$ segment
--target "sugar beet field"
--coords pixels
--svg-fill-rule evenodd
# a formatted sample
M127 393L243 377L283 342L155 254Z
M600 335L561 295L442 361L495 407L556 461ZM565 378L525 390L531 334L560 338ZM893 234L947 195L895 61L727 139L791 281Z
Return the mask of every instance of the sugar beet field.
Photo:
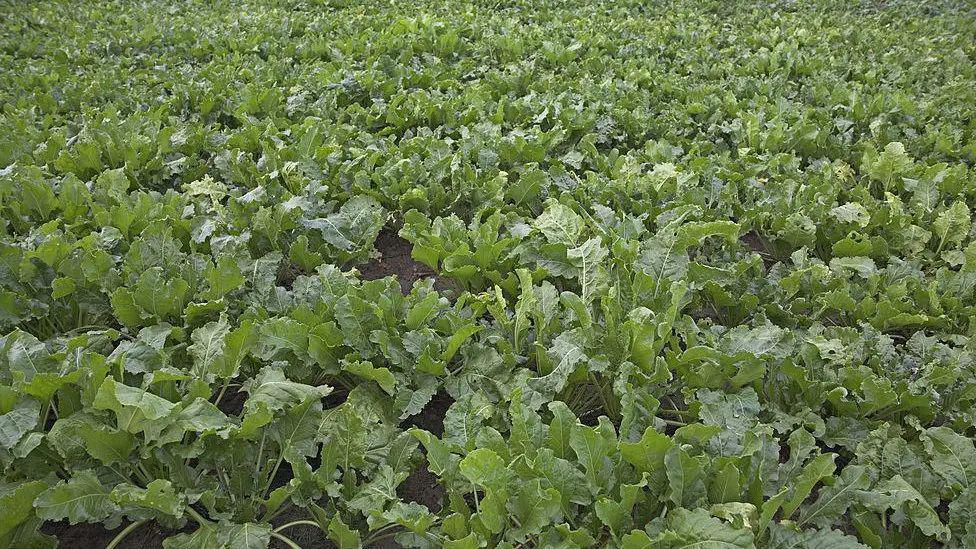
M530 548L727 549L976 548L976 2L960 0L619 0L213 0L0 0L0 549Z

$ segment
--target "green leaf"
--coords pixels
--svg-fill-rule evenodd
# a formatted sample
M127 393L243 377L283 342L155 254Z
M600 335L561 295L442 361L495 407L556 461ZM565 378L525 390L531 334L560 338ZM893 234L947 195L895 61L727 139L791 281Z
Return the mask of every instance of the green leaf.
M193 344L186 349L194 359L193 371L199 376L212 373L219 358L224 355L225 339L231 331L225 316L221 315L218 321L210 322L192 332L191 337Z
M132 507L137 507L154 511L177 518L182 517L186 504L185 495L177 493L169 480L157 479L147 484L146 488L142 488L128 484L117 485L111 492L111 499L123 508Z
M830 269L836 273L843 274L848 270L853 272L863 278L867 278L876 273L876 266L872 259L865 257L837 257L830 260Z
M78 426L77 433L83 442L85 451L90 455L107 465L119 463L128 463L130 455L136 447L135 437L128 432L116 429L90 421L86 421Z
M532 165L520 173L518 178L515 182L508 185L505 189L506 198L510 200L517 205L532 203L539 196L542 185L546 183L547 174L536 166Z
M83 522L99 522L107 519L119 510L110 497L110 491L101 484L92 471L78 471L68 481L61 481L39 494L34 502L37 514L41 519L57 521L66 519L72 524Z
M439 383L434 377L419 377L418 383L419 387L402 387L396 392L395 397L394 406L400 413L399 418L402 419L421 413L428 403L430 403L439 388Z
M106 170L99 174L94 183L94 187L100 192L120 202L124 201L131 183L129 179L125 174L125 170L121 168L118 169Z
M202 397L198 397L180 411L175 420L183 430L202 434L213 432L222 431L236 425L217 406Z
M236 377L241 363L256 342L254 325L249 321L244 321L238 328L231 331L224 337L222 354L214 359L210 366L210 373L219 378L224 379Z
M572 458L570 440L573 428L578 422L577 418L565 403L558 401L553 401L547 405L553 416L552 420L549 425L548 439L546 445L553 450L555 456L564 459Z
M555 488L543 488L539 478L519 484L518 493L509 503L509 510L518 521L519 527L512 530L512 534L518 539L523 539L527 536L541 532L544 527L557 520L561 514L560 494Z
M614 480L615 466L614 458L617 454L617 442L613 428L605 416L601 416L599 426L595 428L579 424L574 425L571 432L570 443L584 469L588 485L592 494L596 495L606 491L608 487Z
M268 358L273 358L279 350L290 350L302 358L308 350L309 340L309 330L307 326L295 320L285 317L276 317L261 325L259 331L259 343L263 348L261 355Z
M710 516L708 512L702 509L689 510L682 508L677 508L667 516L665 531L648 547L693 548L713 547L718 548L736 548L751 549L755 547L752 531L747 528L737 528L719 519ZM632 545L637 548L642 545Z
M158 267L154 267L141 274L135 286L131 288L132 302L149 316L162 320L177 316L183 309L184 298L189 287L188 283L180 278L168 280L164 279L163 270Z
M956 493L965 492L976 486L976 447L971 439L958 434L947 427L930 427L920 437L925 447L926 451L931 457L931 464L934 471L945 480L949 487Z
M643 531L639 530L635 530L630 533L623 536L621 540L621 549L653 549L658 545Z
M334 542L339 549L356 549L362 546L359 532L348 527L341 519L338 514L335 514L328 525L328 538Z
M115 413L119 429L132 433L139 433L144 431L158 433L164 422L159 421L168 417L175 407L174 403L147 391L119 383L111 378L106 378L99 388L93 403L95 409L111 410Z
M13 448L25 435L37 426L39 413L37 409L31 408L17 408L5 414L0 415L0 449L9 450Z
M58 299L72 294L76 289L76 284L74 280L70 278L63 278L58 278L52 281L52 292L51 297L54 299Z
M734 463L729 462L720 468L708 482L708 490L709 500L714 503L723 503L739 501L743 491L742 477L741 473Z
M441 302L440 296L435 292L431 292L410 308L405 319L405 324L408 330L415 330L430 320L436 313Z
M282 454L288 462L294 465L305 462L305 458L316 454L318 450L318 431L323 422L321 402L317 399L311 398L289 409L282 418L273 425L270 429L271 438L277 442Z
M546 395L554 395L560 392L565 386L569 377L578 365L587 359L583 343L585 336L578 328L563 333L556 337L552 343L548 353L548 357L553 369L540 377L529 378L528 385L534 390Z
M674 446L667 450L664 457L665 472L668 482L668 499L678 507L694 507L706 494L702 464L680 447Z
M571 546L583 548L596 546L597 541L588 531L582 528L577 529L573 529L566 523L557 525L555 529L562 538L563 541Z
M736 241L738 237L740 228L738 224L731 221L711 221L707 222L691 222L680 225L677 230L674 243L674 248L682 251L690 247L699 245L707 238L713 236L720 236L731 242Z
M861 543L854 537L832 529L819 529L797 530L787 525L773 524L770 529L770 533L768 545L769 549L867 549L868 546Z
M267 549L269 545L271 536L271 529L270 525L253 523L235 524L224 522L220 522L217 533L217 540L223 546L230 548L253 549Z
M237 260L229 256L222 256L216 260L216 265L208 265L204 273L204 277L208 283L208 287L206 291L201 294L203 298L209 300L214 300L222 298L227 294L243 285L246 280L238 265Z
M587 240L579 247L567 249L567 259L579 268L577 279L580 285L580 297L585 305L593 300L599 287L605 283L606 273L600 269L601 264L608 255L608 251L603 247L600 239L595 237Z
M549 242L553 243L562 244L568 247L576 246L581 236L585 226L583 218L569 207L555 201L550 200L547 204L544 212L533 222L533 227L544 235Z
M949 528L942 523L936 512L920 493L898 474L890 479L879 484L872 492L865 496L865 505L872 510L883 512L889 508L897 511L901 511L925 534L943 542L948 541L950 534Z
M652 486L663 491L666 480L664 472L665 466L664 459L670 449L674 447L674 442L666 435L658 432L652 427L647 427L640 441L633 443L621 442L619 445L622 458L636 468L638 472L650 474Z
M310 399L319 399L331 393L331 387L325 386L312 386L294 382L288 380L280 369L270 366L261 370L255 377L244 384L243 389L250 395L245 404L245 414L254 412L263 406L272 411L278 411L293 407Z
M479 508L476 515L471 520L476 523L479 522L483 525L483 529L491 533L496 534L500 533L505 529L508 519L508 512L506 505L509 499L509 493L507 489L502 488L486 491L485 495L481 501Z
M560 496L564 512L569 515L572 509L571 504L588 505L592 500L585 476L577 467L575 463L561 458L555 457L550 449L544 448L537 453L532 466L534 472L545 479L549 485L556 489Z
M765 356L782 357L787 356L792 349L789 331L769 323L755 328L750 328L743 326L738 326L729 331L729 349L732 353L747 352L757 357Z
M460 471L468 481L476 485L491 488L501 488L511 479L512 473L506 467L505 461L492 450L485 448L479 448L470 452L460 462Z
M344 203L337 212L321 218L304 221L306 227L319 230L324 240L336 249L348 252L353 252L374 241L385 221L386 213L382 206L373 197L363 196L354 196Z
M705 425L714 425L722 428L721 432L709 440L709 446L717 451L722 455L733 455L741 452L743 435L757 422L757 417L762 409L758 399L758 395L752 387L746 387L735 393L726 393L704 389L699 390L696 394L700 406L698 414Z
M478 549L481 545L481 538L474 532L472 532L462 538L453 540L448 540L444 541L443 546L444 549Z
M849 465L842 470L841 475L832 485L821 489L817 498L814 502L804 508L797 522L798 528L808 523L819 525L829 525L833 519L844 514L860 492L868 489L873 482L870 469L861 465Z
M485 421L495 414L494 405L482 392L472 392L459 398L448 409L444 419L444 441L468 449L474 449L474 440Z
M839 222L854 224L862 228L866 227L870 222L870 213L862 204L855 202L843 204L834 208L829 211L829 215Z
M913 164L912 160L906 153L904 145L899 142L895 141L887 144L882 152L877 158L872 161L869 160L865 168L868 175L873 179L882 182L887 188L894 180L895 176L906 173L912 169Z
M47 350L46 345L31 334L17 330L6 337L6 353L7 365L15 380L25 383L30 383L35 377L43 374L57 371L58 365Z
M792 488L789 500L785 502L782 508L782 518L789 518L807 498L814 487L821 479L831 477L835 470L834 461L836 454L823 454L816 457L806 464L800 473L790 484Z
M354 362L343 362L343 369L357 376L365 379L375 381L387 394L394 395L396 390L396 380L388 368L375 368L370 361L356 361Z
M949 505L949 525L953 539L962 547L976 546L976 486L967 489L956 497Z
M640 258L638 264L646 274L651 276L659 283L666 280L676 281L687 277L690 260L687 252L683 249L677 247L673 237L666 238L656 237L643 242Z
M136 306L133 292L126 288L120 288L112 293L110 300L114 315L123 325L130 327L138 326L143 322L142 310Z
M324 262L324 257L311 246L307 235L302 234L293 242L289 249L289 259L307 272L313 271Z
M531 460L535 455L538 449L542 447L546 433L539 414L523 405L521 389L517 389L513 394L509 408L509 416L511 424L508 440L508 445L512 454L522 454Z
M594 503L594 510L597 516L609 528L616 537L633 526L633 509L638 500L642 495L642 491L646 484L646 474L639 484L624 484L620 486L620 500L616 501L609 498L602 498Z
M483 328L472 323L468 323L463 325L453 333L446 346L440 358L445 363L450 361L455 355L463 343L476 333L480 332Z
M219 548L223 549L224 546L218 541L218 531L216 525L209 525L200 527L190 534L180 534L166 538L163 542L164 549L206 549Z
M933 232L939 239L939 245L937 251L941 251L947 243L957 245L962 243L967 237L972 223L970 210L966 203L962 201L956 201L948 208L940 213L932 224Z
M384 513L384 518L403 526L415 534L422 534L427 532L430 527L436 520L435 518L426 507L415 502L405 503L399 501L394 503L392 508Z
M4 511L0 516L0 539L16 527L21 524L34 514L33 503L36 497L48 487L47 483L39 480L22 482L0 484L0 507Z

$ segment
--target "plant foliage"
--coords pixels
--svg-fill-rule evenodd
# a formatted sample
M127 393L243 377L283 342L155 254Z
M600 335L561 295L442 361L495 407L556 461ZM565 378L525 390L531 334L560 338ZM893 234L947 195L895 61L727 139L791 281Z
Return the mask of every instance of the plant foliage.
M132 530L150 521L163 528L166 549L295 546L289 528L311 526L339 548L373 546L391 538L402 547L818 548L976 546L976 120L976 11L968 2L586 2L579 0L430 1L288 0L69 3L45 0L0 8L0 547L56 546L44 525L60 521ZM364 277L381 233L409 242L412 259L437 273L402 290L397 279ZM406 486L428 482L437 496L420 500Z

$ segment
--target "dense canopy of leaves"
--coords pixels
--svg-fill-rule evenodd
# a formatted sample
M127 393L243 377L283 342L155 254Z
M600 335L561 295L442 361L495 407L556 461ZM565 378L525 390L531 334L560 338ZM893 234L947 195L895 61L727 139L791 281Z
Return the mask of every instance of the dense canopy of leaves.
M170 532L166 548L295 546L289 528L312 525L338 548L369 546L391 539L402 547L814 548L976 546L976 69L976 7L964 1L673 2L556 0L397 1L313 0L41 2L0 5L0 547L55 546L41 528L46 521L90 522L110 528L153 521ZM397 233L440 280L420 279L404 292L395 278L366 279L359 270L381 254L373 247L382 231ZM423 502L403 488L420 477L438 488Z

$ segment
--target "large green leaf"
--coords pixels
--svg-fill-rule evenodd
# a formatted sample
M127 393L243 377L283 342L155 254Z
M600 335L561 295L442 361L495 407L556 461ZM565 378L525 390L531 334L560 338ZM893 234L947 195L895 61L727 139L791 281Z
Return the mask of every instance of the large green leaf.
M47 488L47 484L41 480L25 482L4 484L0 485L0 505L5 510L0 519L0 539L13 529L33 515L33 503L36 497Z
M169 421L169 417L176 405L170 401L144 390L119 383L111 378L106 378L99 388L93 403L95 409L111 410L115 413L119 429L132 433L139 433L145 431L149 433L158 433Z
M110 490L102 485L93 472L88 470L76 472L68 481L61 481L37 495L34 504L38 516L43 519L57 521L66 519L73 524L81 522L98 522L106 520L120 510L112 499Z

